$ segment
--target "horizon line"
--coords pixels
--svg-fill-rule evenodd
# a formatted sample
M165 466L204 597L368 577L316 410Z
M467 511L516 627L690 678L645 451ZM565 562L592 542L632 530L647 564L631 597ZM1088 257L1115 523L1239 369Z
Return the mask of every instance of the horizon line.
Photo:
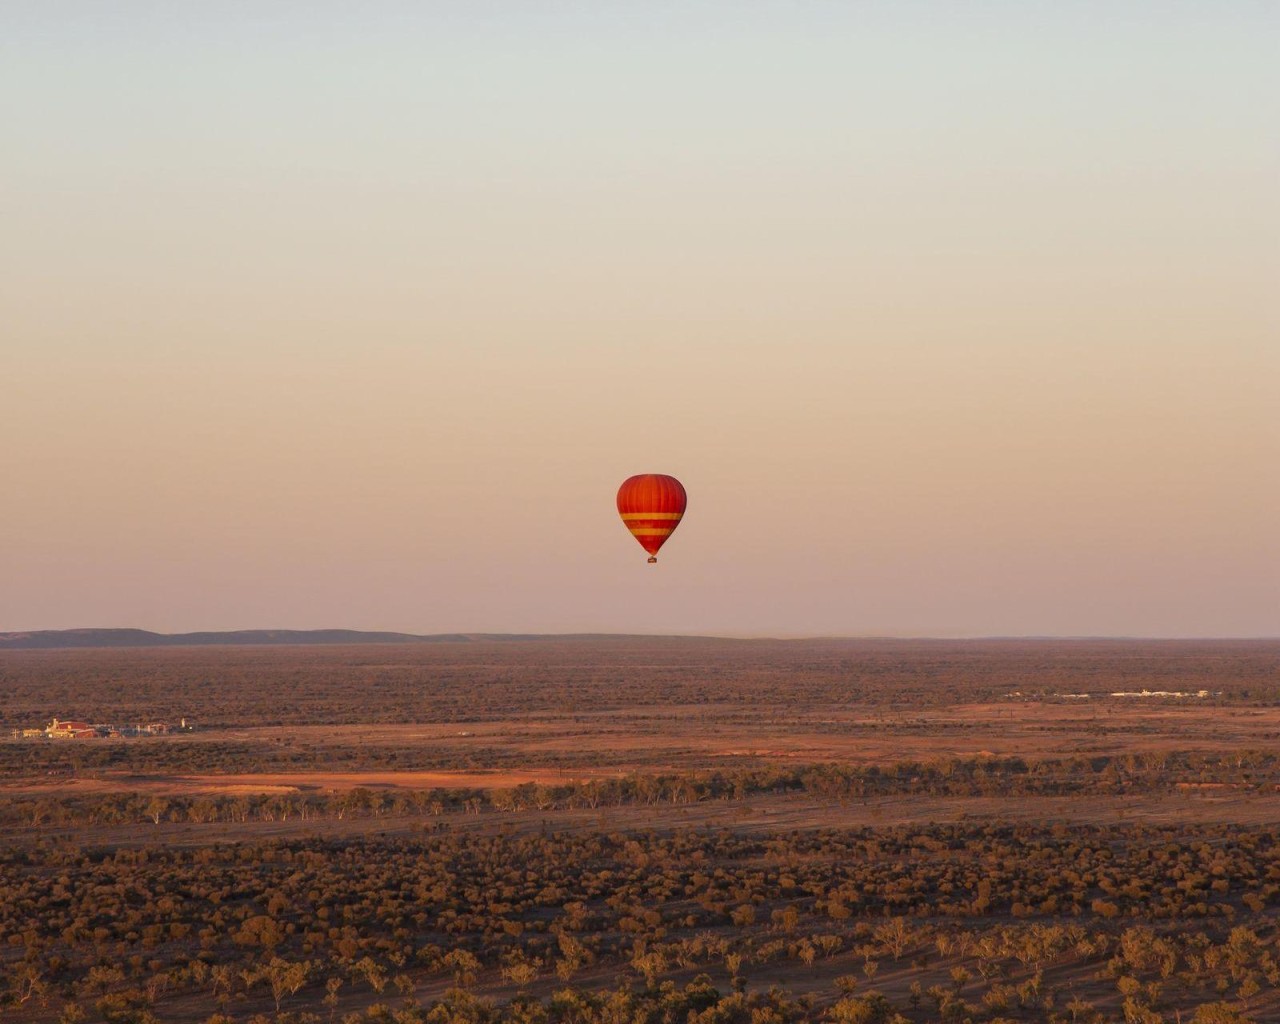
M994 642L1004 641L1153 642L1280 642L1280 635L1252 634L1200 635L1166 635L1049 633L1015 634L1011 633L969 634L867 632L846 634L653 632L589 631L561 631L551 632L462 630L434 633L413 633L400 630L356 629L348 627L200 629L165 632L138 627L104 627L96 626L0 630L0 650L6 641L90 634L141 634L137 639L150 638L169 642L174 646L201 646L200 640L182 642L188 638L230 638L242 635L260 635L264 640L245 639L244 646L260 645L279 635L276 645L287 646L290 638L316 637L325 634L345 634L371 644L422 641L448 642L453 641L586 639L661 639L792 642L847 641ZM118 643L110 646L147 646L146 642L139 644ZM81 647L100 646L89 642Z

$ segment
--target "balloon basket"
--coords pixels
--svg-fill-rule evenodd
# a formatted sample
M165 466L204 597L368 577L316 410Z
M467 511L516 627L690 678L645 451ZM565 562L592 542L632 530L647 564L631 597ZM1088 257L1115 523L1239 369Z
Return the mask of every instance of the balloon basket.
M650 564L656 564L657 560L656 556L650 556L646 561Z

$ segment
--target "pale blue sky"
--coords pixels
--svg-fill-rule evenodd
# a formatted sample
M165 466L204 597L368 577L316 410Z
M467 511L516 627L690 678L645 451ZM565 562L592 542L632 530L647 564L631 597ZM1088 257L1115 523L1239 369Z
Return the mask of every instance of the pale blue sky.
M1280 8L1266 4L13 3L0 4L0 345L0 472L11 493L0 527L0 629L127 624L163 629L273 626L558 631L1259 634L1280 632L1280 446L1276 299ZM691 492L691 514L653 571L610 511L617 482L638 471L675 472Z

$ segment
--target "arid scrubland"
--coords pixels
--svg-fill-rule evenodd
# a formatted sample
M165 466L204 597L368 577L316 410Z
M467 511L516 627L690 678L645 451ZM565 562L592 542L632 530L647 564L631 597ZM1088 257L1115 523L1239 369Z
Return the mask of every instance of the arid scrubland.
M442 1021L614 1022L957 1021L1264 1021L1280 1019L1280 643L1103 641L732 641L668 638L566 638L330 647L0 651L0 717L7 732L58 717L111 722L187 718L191 733L82 741L7 739L0 743L0 997L11 1020L322 1023Z

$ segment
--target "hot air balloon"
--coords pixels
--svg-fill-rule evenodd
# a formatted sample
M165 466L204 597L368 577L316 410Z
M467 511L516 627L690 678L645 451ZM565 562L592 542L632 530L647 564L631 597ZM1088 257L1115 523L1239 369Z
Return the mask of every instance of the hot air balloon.
M650 556L647 562L656 563L656 554L679 524L687 505L687 496L683 485L673 477L661 474L641 474L629 478L622 483L617 495L617 509L625 525Z

